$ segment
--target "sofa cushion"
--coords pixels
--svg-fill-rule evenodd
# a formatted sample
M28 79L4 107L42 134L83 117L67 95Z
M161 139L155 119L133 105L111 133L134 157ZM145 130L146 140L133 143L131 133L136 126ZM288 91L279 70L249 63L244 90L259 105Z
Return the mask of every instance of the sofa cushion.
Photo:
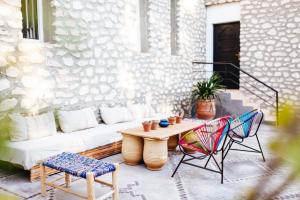
M11 118L12 124L12 129L10 132L10 140L15 142L40 138L56 134L56 125L54 116L53 112L50 112L46 113L34 116L29 116L25 117L20 114L13 114L9 115L10 120Z
M10 140L15 142L20 141L28 140L28 133L26 121L25 117L24 117L19 114L10 114L9 117L12 123L12 127L10 131Z
M32 116L25 117L26 121L27 128L28 134L28 139L30 140L44 137L53 135L57 133L56 129L56 125L54 116L53 112L49 112L40 115Z
M92 108L85 108L80 110L66 111L58 111L57 113L60 126L61 130L66 133L67 133L84 129L95 127L98 125L94 112Z
M135 104L133 105L129 105L128 108L130 111L134 119L140 119L144 118L151 117L155 116L155 112L153 108L152 107L152 106L144 104Z
M101 117L103 121L107 124L115 124L117 123L130 121L133 119L131 113L128 108L122 107L115 107L111 108L107 107L103 107L101 108L100 109Z

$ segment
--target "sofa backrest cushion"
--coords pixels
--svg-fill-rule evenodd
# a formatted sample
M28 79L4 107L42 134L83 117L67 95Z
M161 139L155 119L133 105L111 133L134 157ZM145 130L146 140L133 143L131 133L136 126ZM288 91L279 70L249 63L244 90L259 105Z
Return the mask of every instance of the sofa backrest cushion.
M29 140L45 137L53 135L57 133L56 128L55 120L53 112L48 112L46 113L34 116L27 116L25 117L20 114L13 114L9 115L10 118L12 122L12 128L10 132L10 140L15 142Z
M130 111L134 119L139 119L153 117L155 116L155 112L153 108L152 107L152 106L144 104L135 104L133 105L129 105L128 108Z
M30 140L45 137L53 135L57 133L55 119L53 112L50 112L39 115L25 117L26 119L27 128L28 132L28 139Z
M10 130L10 140L14 142L24 141L29 139L28 134L27 126L25 117L24 117L20 114L10 114L9 117L12 123L12 126Z
M114 124L122 122L130 121L133 120L131 113L128 108L124 107L112 107L114 108L106 107L101 107L100 110L102 120L107 124Z
M96 117L92 108L84 108L84 109L69 111L65 111L59 110L57 113L58 118L61 130L66 133L72 132L74 131L81 130L89 128L96 127L98 124Z

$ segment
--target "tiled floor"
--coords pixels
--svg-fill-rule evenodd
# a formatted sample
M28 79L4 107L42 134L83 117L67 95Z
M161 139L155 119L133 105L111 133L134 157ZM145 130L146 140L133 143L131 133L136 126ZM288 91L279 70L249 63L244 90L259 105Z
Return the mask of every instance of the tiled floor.
M170 156L168 164L160 171L148 171L143 165L135 166L129 166L121 163L120 182L120 192L121 200L182 200L186 199L195 200L219 200L243 199L250 188L257 184L260 180L268 175L273 173L272 185L279 184L289 168L282 168L279 172L272 172L267 164L272 155L267 149L267 145L270 140L274 138L275 132L272 126L263 125L259 133L267 161L263 162L260 154L234 152L230 153L225 162L225 177L223 186L220 183L220 175L196 168L185 165L181 166L176 176L172 178L170 177L182 154L178 151L169 153ZM78 199L59 191L49 189L48 198L42 198L39 193L40 187L39 182L30 183L27 176L21 171L12 172L0 170L0 191L16 195L21 199L39 200L42 199ZM300 183L294 183L275 199L299 199L300 195ZM72 188L85 194L85 182L82 180L77 180L72 184ZM104 159L111 162L122 162L121 154ZM104 192L108 188L97 186L97 193L98 195ZM251 139L247 142L252 146L256 145L256 141ZM110 176L104 176L104 178L109 180ZM54 178L61 175L59 174L50 178Z

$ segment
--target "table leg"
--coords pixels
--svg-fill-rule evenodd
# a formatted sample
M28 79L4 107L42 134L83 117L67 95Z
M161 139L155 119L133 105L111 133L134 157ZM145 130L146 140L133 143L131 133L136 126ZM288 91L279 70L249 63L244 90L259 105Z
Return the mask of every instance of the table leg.
M95 197L94 182L94 174L92 172L88 172L86 175L87 189L87 200L93 200L97 199Z
M175 136L171 136L168 141L168 150L170 151L174 151L178 145L179 137L178 135L173 135Z
M41 194L43 197L47 196L46 187L46 180L47 176L46 172L46 168L41 162L40 166L41 180Z
M71 185L71 180L72 182L71 175L66 173L65 174L65 183L67 188L69 188Z
M148 138L144 138L144 151L143 156L146 167L150 170L156 171L161 169L165 164L167 162L168 156L168 149L167 144L168 138L161 140L152 139Z
M122 155L124 160L126 164L131 165L136 165L140 163L142 161L143 157L143 138L135 136L124 134L123 133L122 146Z

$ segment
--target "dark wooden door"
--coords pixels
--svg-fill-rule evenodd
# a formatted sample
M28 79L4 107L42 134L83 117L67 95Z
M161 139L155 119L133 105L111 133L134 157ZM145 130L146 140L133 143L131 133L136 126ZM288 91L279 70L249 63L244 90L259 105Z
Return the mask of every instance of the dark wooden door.
M218 24L214 25L214 62L223 62L235 64L239 69L240 65L239 59L240 49L240 22L234 22L236 23ZM240 75L239 70L233 67L225 65L214 65L214 72L219 73L223 79L223 84L229 89L239 89L239 83Z

